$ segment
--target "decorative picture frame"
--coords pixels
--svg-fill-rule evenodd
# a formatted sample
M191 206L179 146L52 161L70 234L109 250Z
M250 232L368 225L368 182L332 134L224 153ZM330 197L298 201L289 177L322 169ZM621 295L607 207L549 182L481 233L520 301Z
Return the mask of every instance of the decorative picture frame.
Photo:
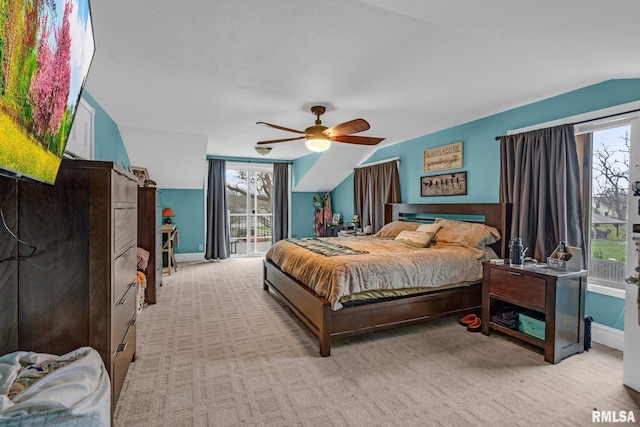
M425 176L420 178L420 193L421 197L440 196L463 195L467 195L467 171L462 172Z
M143 185L145 181L150 179L149 174L147 169L143 167L134 166L130 166L130 170L138 179L138 183L139 185Z
M445 145L424 150L423 155L423 172L434 172L444 170L458 169L463 167L463 142L459 141L451 144Z
M334 213L332 219L332 225L338 225L340 220L340 214L338 213Z

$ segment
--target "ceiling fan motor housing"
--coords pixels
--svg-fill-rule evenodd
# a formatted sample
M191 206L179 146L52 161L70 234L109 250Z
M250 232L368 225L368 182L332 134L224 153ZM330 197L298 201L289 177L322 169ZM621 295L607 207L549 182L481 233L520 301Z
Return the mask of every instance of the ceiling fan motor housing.
M307 139L325 139L328 137L323 134L324 133L322 132L329 128L325 127L327 126L319 125L317 125L306 128L305 131L307 135Z

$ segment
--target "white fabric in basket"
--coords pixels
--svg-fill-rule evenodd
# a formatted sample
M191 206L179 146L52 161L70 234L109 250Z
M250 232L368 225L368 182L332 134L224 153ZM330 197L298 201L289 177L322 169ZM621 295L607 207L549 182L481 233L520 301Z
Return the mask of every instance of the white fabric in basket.
M0 357L0 425L33 426L93 425L110 426L110 381L100 355L91 347L83 347L61 356L23 351L11 353ZM46 361L65 361L78 356L82 357L49 373L10 399L8 395L10 389L22 369L29 365L40 364Z

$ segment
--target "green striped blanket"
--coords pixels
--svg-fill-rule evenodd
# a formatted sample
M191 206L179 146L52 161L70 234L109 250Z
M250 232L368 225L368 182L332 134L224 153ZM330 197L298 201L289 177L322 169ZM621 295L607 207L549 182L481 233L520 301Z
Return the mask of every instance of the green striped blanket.
M367 251L355 250L351 248L325 240L316 238L290 238L288 241L295 244L322 255L327 256L350 255L365 254L370 253Z

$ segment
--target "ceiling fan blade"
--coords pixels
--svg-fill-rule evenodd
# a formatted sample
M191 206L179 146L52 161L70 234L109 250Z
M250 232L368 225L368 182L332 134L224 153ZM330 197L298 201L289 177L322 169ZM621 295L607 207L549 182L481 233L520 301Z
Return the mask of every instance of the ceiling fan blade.
M335 136L330 137L331 140L339 142L356 144L365 145L376 145L385 139L385 138L359 136L345 135Z
M277 125L271 124L264 122L256 122L256 124L260 124L264 125L281 130L297 133L306 135L306 132L293 129Z
M307 137L305 136L301 136L301 137L290 138L282 139L272 140L260 141L256 143L259 145L270 144L275 143L291 141L297 140L304 139Z
M332 137L351 134L361 132L369 129L370 127L369 123L365 120L360 118L346 122L336 125L327 129L322 133L331 138Z

